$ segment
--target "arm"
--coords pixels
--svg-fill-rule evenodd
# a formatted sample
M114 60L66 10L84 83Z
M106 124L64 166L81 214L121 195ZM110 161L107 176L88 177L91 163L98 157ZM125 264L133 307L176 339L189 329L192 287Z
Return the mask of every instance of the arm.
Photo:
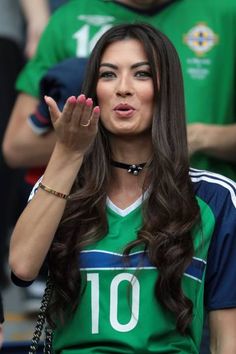
M59 112L55 102L51 98L47 98L47 102L50 108L52 120L57 138L56 144L43 178L43 183L54 190L68 195L81 166L83 159L85 153L93 141L97 133L97 129L99 113L99 109L92 107L91 102L88 106L85 96L82 95L82 99L76 101L75 97L68 99L62 113ZM65 208L66 200L58 197L39 189L33 199L30 201L20 217L13 232L10 245L10 255L9 260L12 271L20 279L28 281L36 277L47 254L59 224ZM90 120L90 126L84 127L79 124Z
M18 97L14 106L7 129L6 130L3 142L3 153L7 163L12 167L23 167L42 166L47 165L55 143L55 136L54 132L41 136L36 135L32 130L27 121L27 116L36 109L39 100L27 94L21 93Z
M188 138L189 152L190 156L196 152L201 152L207 155L220 159L231 162L236 162L236 124L224 125L214 125L198 123L193 124L188 124L187 129Z
M236 307L231 309L227 309L211 311L209 314L210 344L211 352L213 354L236 354Z
M42 32L47 24L50 14L48 0L40 0L34 1L24 0L20 0L21 6L26 20L27 28L27 34L25 52L27 58L31 58L34 54L36 50L38 42Z

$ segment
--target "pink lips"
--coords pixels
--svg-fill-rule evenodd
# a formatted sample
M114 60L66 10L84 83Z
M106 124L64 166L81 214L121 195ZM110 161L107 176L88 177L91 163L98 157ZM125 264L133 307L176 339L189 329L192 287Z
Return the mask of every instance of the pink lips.
M134 107L131 106L127 104L121 104L123 103L119 104L113 109L118 116L121 117L128 118L132 116L135 110Z

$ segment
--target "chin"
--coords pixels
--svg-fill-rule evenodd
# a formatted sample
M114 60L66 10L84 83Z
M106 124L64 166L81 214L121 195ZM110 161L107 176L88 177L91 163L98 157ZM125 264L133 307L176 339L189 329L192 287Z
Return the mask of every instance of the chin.
M136 131L127 129L118 129L110 132L111 135L122 138L130 138L128 139L135 138L142 138L147 137L147 134L151 139L151 130L140 131Z

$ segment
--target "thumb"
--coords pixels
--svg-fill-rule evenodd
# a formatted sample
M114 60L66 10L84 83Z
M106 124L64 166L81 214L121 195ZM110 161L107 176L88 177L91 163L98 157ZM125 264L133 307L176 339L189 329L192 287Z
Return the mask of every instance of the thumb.
M60 116L61 114L61 112L58 107L57 104L53 98L45 95L44 98L45 101L48 107L50 114L52 123L54 124Z

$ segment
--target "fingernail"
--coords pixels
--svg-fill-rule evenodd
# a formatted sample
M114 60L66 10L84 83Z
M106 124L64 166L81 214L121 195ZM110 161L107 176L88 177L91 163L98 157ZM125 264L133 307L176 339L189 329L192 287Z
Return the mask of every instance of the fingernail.
M93 102L91 98L88 98L86 101L86 105L89 107L91 107L93 103Z
M86 95L82 94L78 96L77 101L78 102L82 103L85 102L85 96Z
M101 107L97 106L95 107L94 108L94 112L96 113L100 113L100 108Z
M77 102L76 101L76 97L74 96L72 96L68 98L68 102L73 103Z

